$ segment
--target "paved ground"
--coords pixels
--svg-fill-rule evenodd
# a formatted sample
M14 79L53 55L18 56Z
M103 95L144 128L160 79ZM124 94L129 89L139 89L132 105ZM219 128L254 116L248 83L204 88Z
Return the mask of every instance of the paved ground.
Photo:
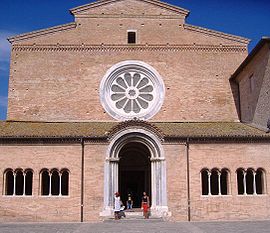
M88 223L63 223L59 224L37 223L0 223L0 233L270 233L270 221L244 222L218 222L190 223L186 222L176 223L148 220L121 220L117 221L111 221L103 223L98 223L94 224Z

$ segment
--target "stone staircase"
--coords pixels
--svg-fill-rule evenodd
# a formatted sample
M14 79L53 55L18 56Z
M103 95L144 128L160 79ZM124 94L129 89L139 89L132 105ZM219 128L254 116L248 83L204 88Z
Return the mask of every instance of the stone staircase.
M154 216L150 216L149 219L144 219L142 211L140 208L135 208L131 210L126 210L124 211L126 216L121 218L120 221L147 221L156 222L160 222L164 221L163 218L158 217ZM104 222L108 222L115 221L113 215L112 217L104 219Z

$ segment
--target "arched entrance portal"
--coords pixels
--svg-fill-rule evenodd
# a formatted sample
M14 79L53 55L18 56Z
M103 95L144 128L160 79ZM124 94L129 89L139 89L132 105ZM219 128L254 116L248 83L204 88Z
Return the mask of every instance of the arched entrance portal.
M151 164L150 160L151 156L149 149L143 144L138 142L130 142L123 146L119 153L119 190L121 195L121 199L125 205L127 200L128 194L131 194L133 201L133 208L140 208L142 194L145 190L149 196L151 201Z
M101 216L108 216L112 214L114 202L114 192L122 190L122 198L124 199L127 193L128 189L133 189L136 194L136 204L138 207L141 194L143 188L149 194L151 201L151 212L153 216L163 216L168 214L166 183L166 164L161 139L153 132L147 129L134 126L132 127L126 127L113 135L110 141L105 162L104 173L104 209L101 213ZM128 179L129 176L132 179Z

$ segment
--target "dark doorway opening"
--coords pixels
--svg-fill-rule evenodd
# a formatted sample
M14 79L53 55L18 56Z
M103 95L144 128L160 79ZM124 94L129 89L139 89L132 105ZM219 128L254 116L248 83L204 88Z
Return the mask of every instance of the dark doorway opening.
M146 192L150 198L150 203L152 198L150 197L151 191L151 170L150 157L151 157L149 149L141 143L135 142L130 142L124 146L121 150L119 154L120 161L119 162L119 189L122 201L126 207L126 205L128 194L131 194L133 201L133 208L141 208L141 198L144 191Z

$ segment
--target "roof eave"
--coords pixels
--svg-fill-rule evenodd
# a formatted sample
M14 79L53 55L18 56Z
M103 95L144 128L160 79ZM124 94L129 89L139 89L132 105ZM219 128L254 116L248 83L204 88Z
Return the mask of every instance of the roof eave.
M184 28L190 30L207 34L214 36L215 36L237 42L242 43L246 46L250 43L251 40L247 38L239 36L237 36L232 34L226 33L219 31L202 27L189 24L184 24Z
M7 39L11 44L15 42L25 40L36 37L48 34L53 33L60 31L72 29L76 27L77 26L76 22L73 22L65 24L61 25L58 25L56 26L43 29L21 34L7 38Z

